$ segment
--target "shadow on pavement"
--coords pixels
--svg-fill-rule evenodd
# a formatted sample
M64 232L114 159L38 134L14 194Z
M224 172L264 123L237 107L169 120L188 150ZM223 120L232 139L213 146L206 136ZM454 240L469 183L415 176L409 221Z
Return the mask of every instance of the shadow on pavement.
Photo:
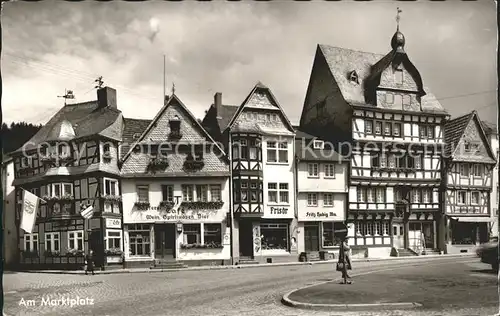
M498 273L492 269L473 269L475 270L470 270L470 272L476 273L480 273L496 275Z

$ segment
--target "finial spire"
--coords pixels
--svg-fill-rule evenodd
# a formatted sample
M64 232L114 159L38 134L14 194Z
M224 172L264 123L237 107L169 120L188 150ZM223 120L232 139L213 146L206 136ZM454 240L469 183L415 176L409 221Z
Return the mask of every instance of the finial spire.
M400 14L401 12L402 14L402 10L398 7L397 8L397 14L396 18L397 24L397 31L399 31Z
M172 83L172 95L176 94L175 93L175 83Z

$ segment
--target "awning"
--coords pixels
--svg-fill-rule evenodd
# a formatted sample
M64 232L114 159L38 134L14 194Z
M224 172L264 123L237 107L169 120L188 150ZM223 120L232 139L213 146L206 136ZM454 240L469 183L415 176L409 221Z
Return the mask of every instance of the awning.
M493 222L497 220L497 218L485 217L454 217L450 216L450 218L458 221L461 222L476 223Z

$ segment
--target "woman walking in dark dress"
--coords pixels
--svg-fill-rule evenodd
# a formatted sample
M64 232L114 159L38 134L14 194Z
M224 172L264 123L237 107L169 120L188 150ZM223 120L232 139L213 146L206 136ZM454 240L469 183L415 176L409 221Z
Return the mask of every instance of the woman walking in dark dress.
M90 252L88 256L87 254L86 261L86 269L85 274L88 275L88 272L92 272L92 275L95 275L94 268L94 261L93 250L90 250Z
M341 271L342 272L343 284L351 284L352 282L350 281L351 277L348 274L347 270L351 270L352 269L351 265L350 254L350 248L347 243L348 238L346 237L341 243L339 251L339 260L337 264L337 271Z

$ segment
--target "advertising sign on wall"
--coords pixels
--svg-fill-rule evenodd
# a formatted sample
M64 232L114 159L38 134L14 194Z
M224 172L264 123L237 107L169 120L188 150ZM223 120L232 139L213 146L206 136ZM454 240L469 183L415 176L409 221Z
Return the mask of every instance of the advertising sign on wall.
M315 210L311 208L304 208L298 210L298 221L344 221L345 219L343 210L336 209L326 210L325 209L319 210Z
M274 219L290 219L294 218L294 211L292 207L290 206L268 205L267 204L264 208L264 213L263 218Z
M200 222L209 223L211 222L216 223L221 223L225 219L227 210L223 209L213 210L189 210L183 209L173 210L159 209L157 206L142 210L134 210L124 213L124 223L155 223L157 222L174 223L180 222L185 223L202 223Z

